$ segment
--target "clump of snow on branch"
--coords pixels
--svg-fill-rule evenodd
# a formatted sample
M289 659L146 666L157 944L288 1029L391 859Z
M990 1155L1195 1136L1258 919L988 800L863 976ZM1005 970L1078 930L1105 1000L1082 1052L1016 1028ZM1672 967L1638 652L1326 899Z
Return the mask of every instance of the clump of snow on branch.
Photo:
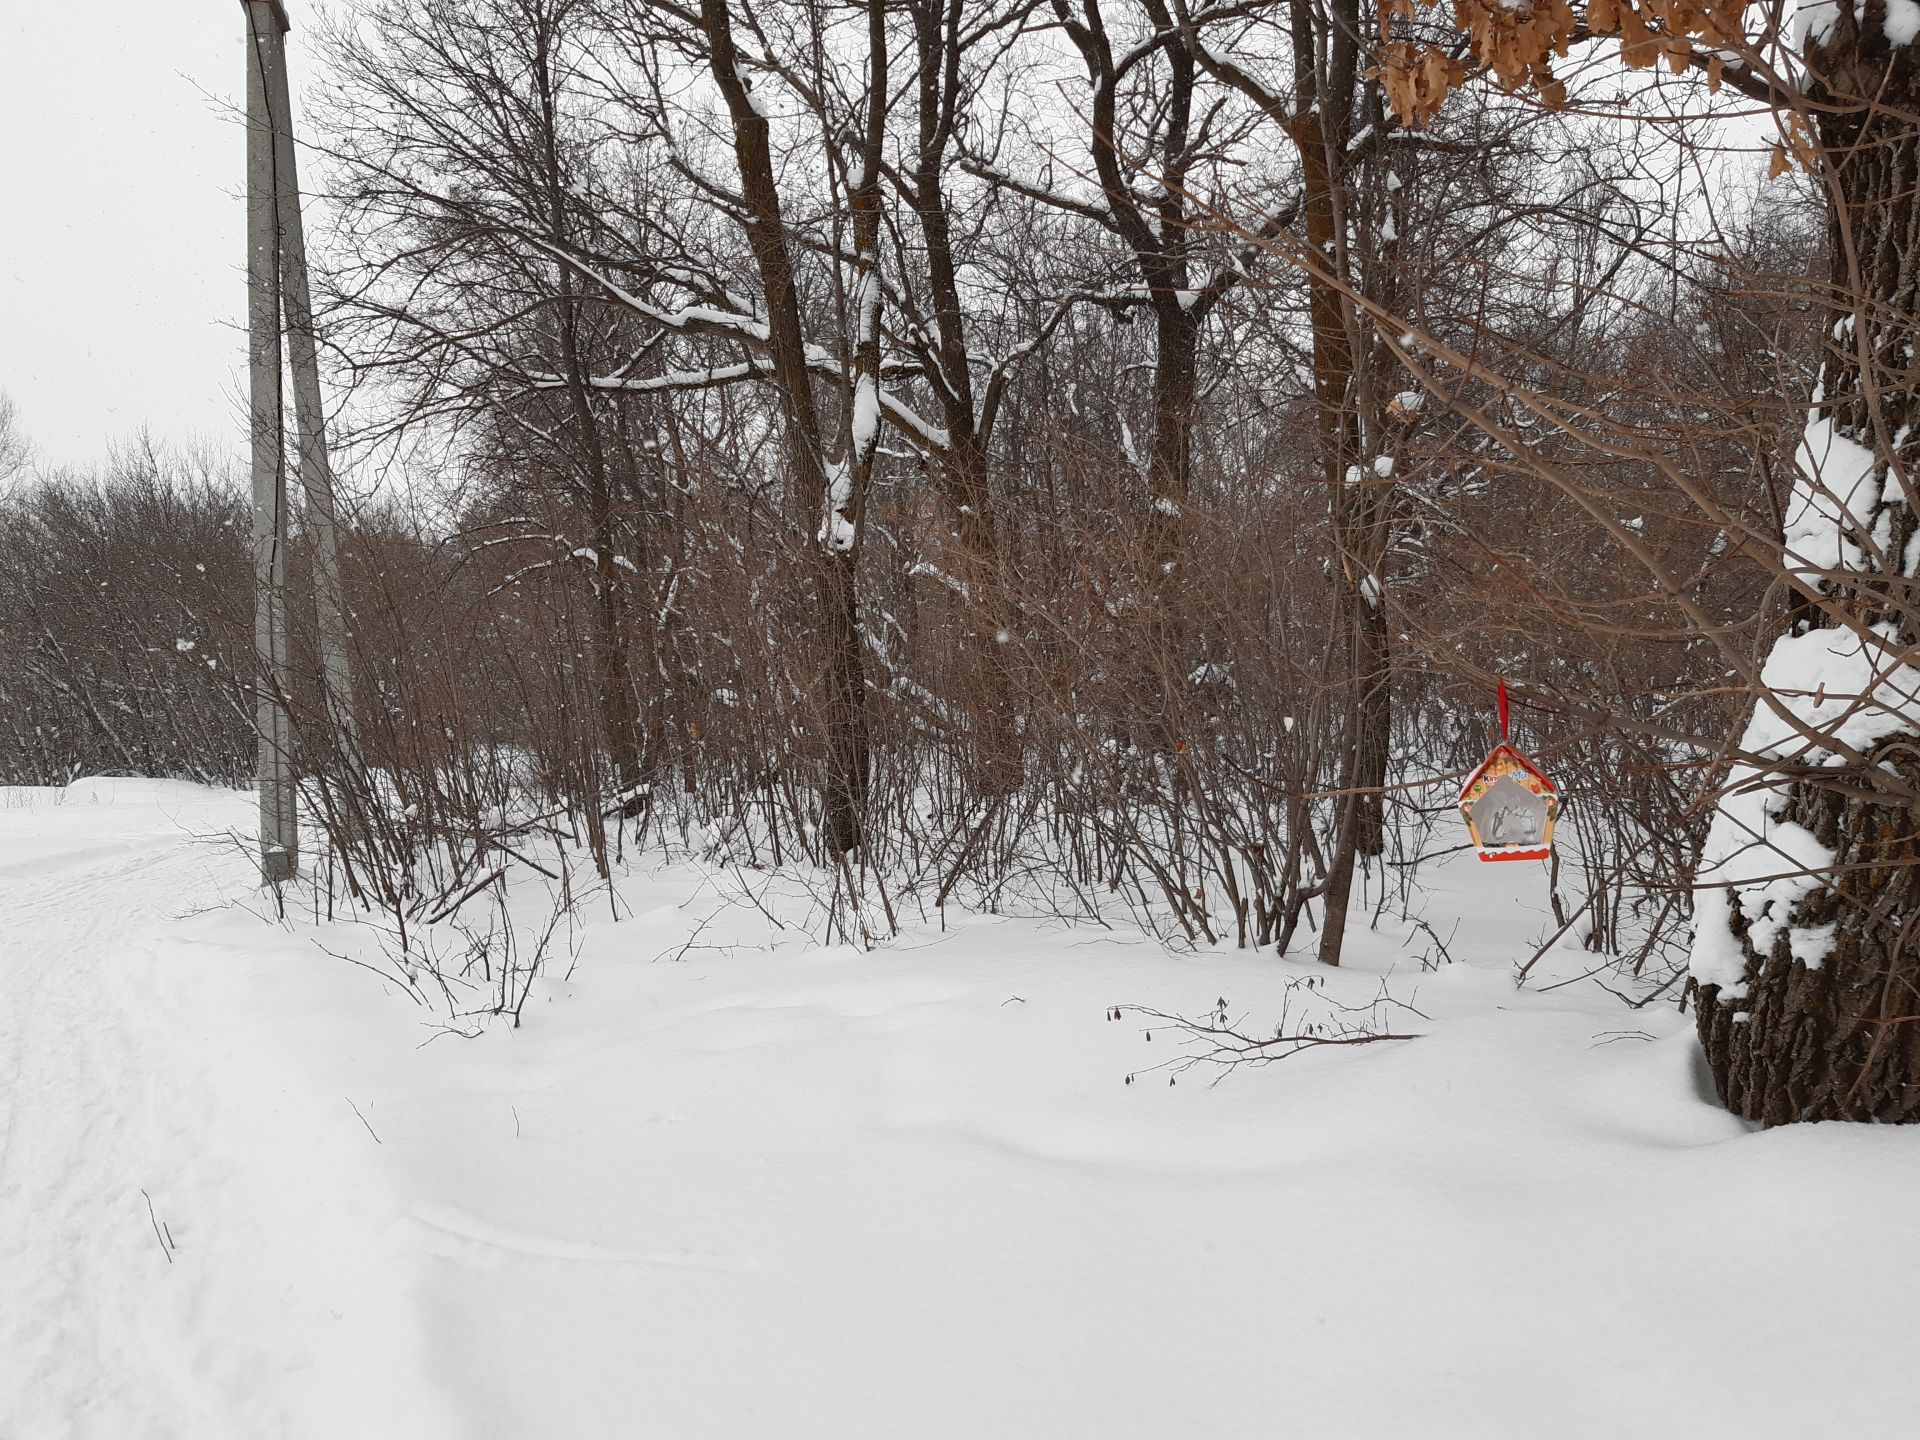
M1802 45L1824 44L1831 39L1844 13L1854 13L1864 31L1870 31L1874 19L1860 0L1807 0L1797 8L1796 27ZM1892 45L1908 45L1920 34L1920 4L1913 0L1887 0L1880 29L1886 40Z
M852 499L852 473L848 464L840 461L829 468L824 517L816 540L831 553L845 554L854 548L856 530L849 513Z
M1795 483L1784 524L1785 552L1790 563L1815 572L1861 569L1864 554L1855 535L1866 534L1878 497L1874 453L1838 432L1828 417L1810 418L1796 457ZM1808 578L1818 588L1824 583L1816 574Z
M1817 629L1778 640L1761 674L1763 698L1740 744L1751 759L1735 764L1710 827L1696 878L1696 936L1690 966L1694 978L1736 1000L1746 994L1744 953L1730 926L1736 913L1748 924L1747 938L1756 953L1768 954L1796 906L1820 886L1837 857L1811 833L1785 817L1789 790L1769 761L1831 766L1889 736L1920 729L1920 671L1900 659L1898 637L1888 625L1861 632L1845 629ZM1831 927L1803 927L1788 937L1792 955L1811 968L1822 962L1832 945Z
M1759 954L1767 954L1796 906L1819 886L1819 872L1833 863L1834 853L1805 828L1780 816L1788 800L1784 789L1765 780L1753 766L1741 765L1736 770L1713 818L1696 881L1695 908L1696 936L1689 971L1700 984L1720 987L1723 997L1736 1000L1747 995L1745 956L1731 925L1736 913L1748 924L1747 940Z
M1885 623L1862 629L1818 629L1778 639L1762 671L1762 683L1779 708L1762 701L1741 745L1747 753L1831 766L1889 736L1920 728L1920 672L1901 658L1906 653L1894 626Z
M881 408L878 383L872 375L862 374L855 387L850 426L851 445L855 454L862 457L870 456L878 434Z

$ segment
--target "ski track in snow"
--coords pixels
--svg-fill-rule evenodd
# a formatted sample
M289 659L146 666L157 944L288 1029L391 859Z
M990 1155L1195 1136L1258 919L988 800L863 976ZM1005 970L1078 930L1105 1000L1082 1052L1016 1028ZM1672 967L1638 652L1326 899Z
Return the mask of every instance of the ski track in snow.
M307 1137L264 1134L245 1103L260 1097L223 1093L194 1032L197 1023L161 975L159 943L189 900L217 899L210 871L231 866L231 848L219 830L234 818L233 796L209 803L196 788L135 781L86 784L64 796L0 791L0 865L0 1193L0 1436L8 1440L235 1440L364 1434L365 1405L339 1390L343 1377L328 1361L352 1356L397 1422L436 1434L434 1410L409 1375L392 1376L378 1357L379 1327L348 1335L349 1315L333 1306L370 1267L363 1245L327 1220L324 1188L291 1197L255 1169L262 1148ZM22 819L32 816L35 844L18 845Z
M0 1020L0 1053L9 1057L0 1143L0 1266L7 1302L0 1314L0 1335L16 1378L1 1397L25 1408L15 1413L0 1409L0 1434L109 1433L124 1419L194 1409L191 1363L147 1364L145 1358L172 1348L151 1315L98 1300L124 1291L124 1272L168 1263L139 1191L162 1184L148 1035L136 1012L150 1000L140 972L148 959L119 932L153 903L175 866L124 860L125 841L108 840L8 867L0 891L0 953L5 955L6 1010ZM175 1152L164 1166L183 1167L191 1157ZM176 1111L168 1130L192 1118ZM171 1138L189 1144L183 1125Z
M1898 1432L1920 1401L1911 1352L1920 1132L1821 1125L1757 1135L1710 1103L1684 1017L1626 1010L1590 986L1516 993L1509 968L1542 919L1517 866L1437 869L1430 913L1469 917L1454 952L1477 962L1409 975L1400 937L1361 931L1343 972L1245 954L1170 955L1134 939L954 913L888 950L820 949L715 896L714 880L667 867L622 882L631 922L589 924L574 976L539 983L522 1028L458 1040L320 946L378 957L350 925L272 924L229 902L253 903L243 854L205 836L250 823L248 798L150 782L0 794L0 1440L369 1440L797 1437L801 1440L1137 1440L1236 1433L1278 1412L1284 1433L1347 1437L1771 1437ZM1115 1002L1197 1012L1223 994L1256 1024L1275 1016L1287 978L1312 973L1340 997L1364 1003L1385 973L1430 1016L1418 1042L1297 1058L1211 1087L1150 1071L1174 1038L1104 1018ZM1543 961L1536 983L1578 975L1586 956Z
M757 1261L686 1252L628 1253L592 1243L514 1230L480 1218L447 1204L426 1204L416 1211L415 1220L429 1233L424 1243L429 1252L475 1269L489 1270L513 1256L594 1264L680 1267L741 1273L757 1268Z

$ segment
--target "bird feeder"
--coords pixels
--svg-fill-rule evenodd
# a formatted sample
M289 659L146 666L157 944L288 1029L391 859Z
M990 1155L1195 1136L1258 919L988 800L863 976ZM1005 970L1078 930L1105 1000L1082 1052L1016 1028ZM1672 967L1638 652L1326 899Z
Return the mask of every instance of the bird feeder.
M1537 860L1549 858L1560 805L1555 784L1531 759L1509 744L1505 684L1501 683L1499 698L1502 739L1483 763L1470 774L1462 788L1458 803L1481 861Z

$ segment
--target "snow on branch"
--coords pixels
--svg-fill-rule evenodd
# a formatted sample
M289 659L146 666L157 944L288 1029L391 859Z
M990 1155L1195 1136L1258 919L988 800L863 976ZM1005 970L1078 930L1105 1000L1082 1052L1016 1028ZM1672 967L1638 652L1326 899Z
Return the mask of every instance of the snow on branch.
M707 389L752 380L768 378L772 372L766 364L755 359L731 365L697 369L671 371L648 377L599 376L587 377L583 382L589 390L624 393L667 393ZM567 382L565 377L548 373L525 372L525 377L532 390L563 389Z
M1114 228L1113 218L1105 208L1076 198L1034 182L1022 180L1003 169L975 156L964 156L958 162L961 169L977 178L1002 186L1020 195L1051 207L1077 215L1110 230Z

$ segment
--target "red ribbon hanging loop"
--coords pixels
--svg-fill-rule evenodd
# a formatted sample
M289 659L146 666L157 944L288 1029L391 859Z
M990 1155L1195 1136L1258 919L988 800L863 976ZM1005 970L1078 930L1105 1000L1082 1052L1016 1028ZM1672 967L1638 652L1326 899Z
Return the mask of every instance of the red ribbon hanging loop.
M1498 681L1498 711L1500 723L1501 739L1504 744L1509 738L1509 711L1507 685L1503 678Z

